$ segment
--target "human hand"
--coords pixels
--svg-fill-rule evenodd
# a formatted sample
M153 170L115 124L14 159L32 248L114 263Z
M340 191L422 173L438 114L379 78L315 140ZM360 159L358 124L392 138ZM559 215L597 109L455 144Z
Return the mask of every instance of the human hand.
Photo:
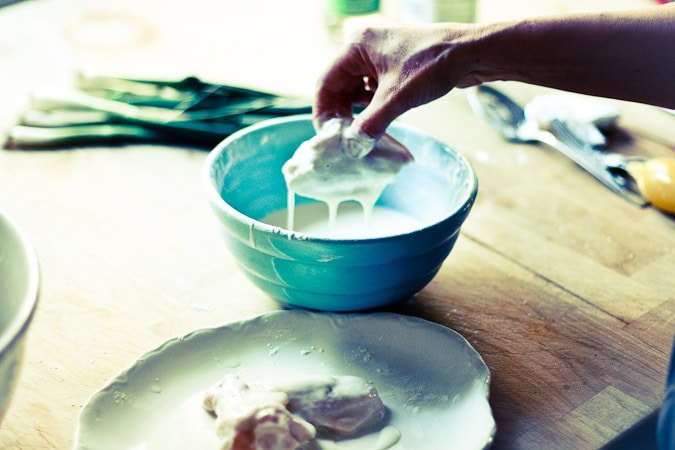
M431 101L446 94L454 87L466 87L480 83L470 75L471 59L463 44L471 42L469 36L477 29L474 25L447 24L443 25L403 26L383 26L367 28L354 35L327 71L319 81L313 111L317 130L323 122L335 117L351 118L353 106L366 106L349 128L348 152L354 156L363 156L371 150L393 120L408 110Z

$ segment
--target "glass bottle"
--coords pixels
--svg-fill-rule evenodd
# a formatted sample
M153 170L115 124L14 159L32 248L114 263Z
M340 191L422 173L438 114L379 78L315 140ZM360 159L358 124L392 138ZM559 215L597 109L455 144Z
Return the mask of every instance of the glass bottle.
M354 30L355 28L379 22L382 20L380 16L380 0L327 0L326 11L326 25L332 37L336 40L341 42L345 39L345 35Z

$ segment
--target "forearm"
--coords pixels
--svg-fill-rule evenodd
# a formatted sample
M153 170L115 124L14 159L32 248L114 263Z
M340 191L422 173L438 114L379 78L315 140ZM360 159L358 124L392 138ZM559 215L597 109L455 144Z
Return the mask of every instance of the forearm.
M581 15L546 18L480 26L476 28L477 38L468 46L473 58L467 79L477 82L500 80L517 81L594 95L654 104L675 108L675 4L645 10L597 15Z
M675 108L675 3L641 10L591 15L572 15L488 24L434 24L419 26L375 27L365 29L350 42L319 81L314 106L314 116L317 123L332 117L351 117L353 105L368 105L352 123L356 136L363 135L373 138L380 137L395 118L406 111L442 96L455 87L467 87L489 81L502 80L517 81L587 94L633 101Z

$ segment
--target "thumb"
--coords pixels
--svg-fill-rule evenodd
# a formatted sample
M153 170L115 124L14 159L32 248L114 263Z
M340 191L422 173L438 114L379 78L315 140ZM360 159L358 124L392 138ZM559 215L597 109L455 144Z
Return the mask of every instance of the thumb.
M378 108L379 103L371 103L354 119L350 125L344 132L344 146L347 153L353 157L359 158L365 156L374 148L378 141L385 133L388 127L398 114L390 109Z
M379 87L376 91L370 103L366 106L364 110L356 116L352 124L354 131L377 140L384 135L389 125L403 112L399 110L400 105L396 102L391 102L392 96L385 94L386 90Z
M343 150L350 156L356 158L361 158L367 155L375 146L378 139L369 135L361 130L355 122L353 122L343 131Z
M394 119L390 119L383 115L382 110L375 105L371 103L355 117L351 127L354 131L378 140L385 133L387 128Z

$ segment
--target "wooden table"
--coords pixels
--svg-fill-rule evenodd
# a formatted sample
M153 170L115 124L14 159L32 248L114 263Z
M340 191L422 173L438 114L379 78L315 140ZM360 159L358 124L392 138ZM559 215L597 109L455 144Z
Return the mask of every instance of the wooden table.
M660 405L674 326L675 220L650 208L638 208L620 199L555 151L539 146L507 144L469 109L464 92L456 91L442 99L404 115L401 119L422 128L463 152L472 161L480 180L479 196L458 243L436 278L420 294L391 310L428 319L458 330L481 354L492 371L491 402L498 426L495 449L596 449ZM7 449L70 449L79 412L90 396L143 353L177 335L246 318L280 308L243 278L225 247L202 191L201 174L206 152L190 148L153 145L132 145L113 147L90 147L56 151L0 151L0 208L21 223L38 251L42 274L41 302L30 332L20 384L0 433L0 447ZM117 75L178 78L192 73L208 80L311 97L316 77L337 49L322 27L322 4L313 0L284 0L162 2L129 0L91 3L83 0L44 1L18 3L0 10L0 128L7 130L20 114L33 88L70 82L74 72L86 66ZM616 148L653 155L674 155L675 118L653 107L615 102L621 111L622 136ZM590 2L520 0L507 10L496 0L480 2L481 20L590 8ZM524 102L544 90L529 86L504 83L503 88ZM592 2L597 9L650 5L647 0Z

